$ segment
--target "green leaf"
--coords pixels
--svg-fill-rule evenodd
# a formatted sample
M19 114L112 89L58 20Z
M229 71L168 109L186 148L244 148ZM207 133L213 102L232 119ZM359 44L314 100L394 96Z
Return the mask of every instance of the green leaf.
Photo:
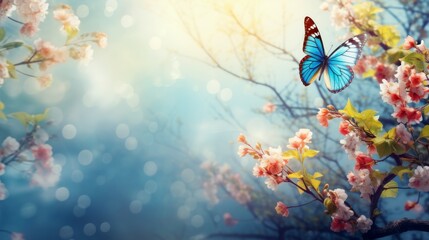
M423 54L416 52L411 52L411 53L402 58L401 60L405 62L415 66L418 71L423 71L425 68L425 58Z
M334 213L337 209L336 205L335 204L332 200L332 199L328 197L326 198L325 198L323 203L326 209L326 213L329 214L329 215Z
M425 125L427 126L424 126L420 133L419 138L418 136L419 140L421 138L425 138L429 139L429 125Z
M12 79L16 79L17 77L16 71L15 67L13 63L7 62L7 67L9 74Z
M403 50L396 48L392 48L388 50L387 51L387 59L389 63L395 64L397 62L407 54L407 52Z
M0 45L0 49L3 49L8 50L20 47L23 45L23 42L10 42L5 44L1 46Z
M429 113L429 105L425 106L423 109L423 113L424 115L428 115Z
M398 166L394 167L391 171L393 173L398 176L401 180L403 179L403 175L405 174L409 174L412 173L412 170L407 167L403 166Z
M289 150L284 152L283 153L283 158L288 159L293 159L291 158L299 159L299 155L297 150Z
M303 176L302 171L298 171L290 174L288 174L288 178L293 178L291 179L296 178L303 178Z
M346 105L343 110L338 111L341 113L343 113L350 117L355 118L358 113L358 112L354 106L352 104L349 98L348 101Z
M396 182L392 180L393 181L388 182L384 187L386 189L382 192L381 197L384 198L395 198L397 196L398 192L398 186Z
M5 39L6 33L4 28L0 28L0 41L3 41L4 37Z
M42 114L38 114L33 116L33 121L36 123L38 123L46 119L48 115L49 109L45 109L45 110Z
M25 112L14 112L16 113L11 113L10 116L16 119L25 127L26 127L31 123L33 118L32 117L31 115Z
M69 25L65 26L64 25L64 29L67 35L67 38L66 43L69 43L72 39L76 37L79 32L79 29L71 26Z
M302 154L302 158L311 158L315 156L319 153L319 151L311 149L306 149L308 150L304 150L304 152Z

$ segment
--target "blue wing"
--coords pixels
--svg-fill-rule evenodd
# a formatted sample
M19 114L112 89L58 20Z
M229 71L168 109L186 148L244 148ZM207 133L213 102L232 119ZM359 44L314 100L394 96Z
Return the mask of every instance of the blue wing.
M303 46L303 50L307 55L301 61L299 65L300 78L304 85L307 86L317 79L318 76L321 76L321 72L323 71L323 62L325 61L326 57L322 40L320 34L319 30L314 22L310 17L306 17L304 21L305 30L305 34Z
M362 52L362 49L365 44L367 40L367 34L361 34L356 36L349 39L342 44L329 55L327 60L325 74L325 82L327 87L330 92L337 93L341 91L347 87L353 81L354 75L352 68L360 57Z

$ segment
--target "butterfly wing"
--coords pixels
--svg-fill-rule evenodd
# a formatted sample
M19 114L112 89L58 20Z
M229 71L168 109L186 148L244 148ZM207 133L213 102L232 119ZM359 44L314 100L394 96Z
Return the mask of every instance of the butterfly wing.
M330 92L337 93L345 89L353 81L354 75L352 68L360 57L362 52L362 49L365 44L367 40L367 34L361 34L356 36L349 39L343 43L329 55L327 61L326 65L325 78L325 82L327 87Z
M300 78L304 85L307 86L311 84L320 74L322 70L323 63L326 57L322 40L320 34L319 30L314 22L310 17L306 17L304 21L305 30L305 34L303 46L303 50L307 55L301 61L299 65Z

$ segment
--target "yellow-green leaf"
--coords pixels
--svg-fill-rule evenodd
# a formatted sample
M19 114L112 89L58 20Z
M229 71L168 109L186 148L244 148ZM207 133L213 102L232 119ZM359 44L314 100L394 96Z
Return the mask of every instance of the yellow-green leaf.
M376 72L374 69L369 69L362 74L362 78L370 78L374 76Z
M313 178L319 178L323 176L323 174L319 172L315 172L313 175Z
M356 109L352 104L349 98L348 101L346 105L343 110L340 110L340 112L345 114L350 117L354 118L358 113Z
M4 41L3 40L5 37L6 33L4 28L0 28L0 41Z
M381 197L384 198L395 198L397 196L398 190L398 186L396 182L392 180L393 181L388 182L384 187L386 189L382 192Z
M407 52L403 50L396 48L392 48L387 51L387 59L389 63L395 64L397 62L407 54Z
M304 152L302 154L302 158L311 158L315 156L319 153L319 151L311 149L306 149L308 150L304 150Z
M291 159L293 158L298 159L299 157L298 151L296 150L290 150L283 152L283 158L287 159Z
M310 178L311 185L312 185L314 189L318 190L318 189L320 185L321 181L313 178L311 180Z
M25 112L14 112L16 113L11 113L10 116L16 119L25 127L27 127L30 122L32 122L32 118L33 119L31 115Z
M13 64L9 62L7 62L7 67L9 75L12 79L16 79L17 77L16 70L14 64Z
M48 115L49 109L45 109L45 111L43 113L39 114L33 116L33 119L35 123L38 123L46 119Z
M399 32L396 27L388 25L380 25L376 27L376 32L379 36L382 42L389 46L389 47L393 47L397 46L400 40L400 36Z
M288 174L288 178L293 178L291 179L296 178L303 178L303 176L302 171L298 171L290 174Z
M299 187L298 188L298 192L301 194L305 191L301 190L306 188L306 187L303 181L301 180L300 179L297 183L297 184Z
M429 125L425 125L427 126L424 126L420 133L419 138L419 139L422 138L429 138Z
M332 199L328 197L329 198L325 198L323 204L324 202L324 205L326 209L327 214L329 214L329 215L333 213L337 210L337 208L335 204L332 200Z
M76 37L79 31L79 29L71 26L69 25L65 26L64 25L64 29L67 35L67 38L66 42L69 43L72 39Z
M412 173L412 170L407 167L403 166L397 166L395 167L390 171L396 175L402 180L404 174L408 174Z
M425 106L423 109L423 113L424 115L428 115L429 113L429 105Z
M401 59L403 61L410 64L415 66L418 71L423 71L425 68L425 57L423 54L416 52L412 52L410 53Z

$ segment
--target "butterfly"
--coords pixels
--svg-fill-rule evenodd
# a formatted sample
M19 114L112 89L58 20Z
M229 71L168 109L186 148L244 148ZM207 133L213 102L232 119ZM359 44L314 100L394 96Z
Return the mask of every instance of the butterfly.
M328 56L326 55L320 33L316 25L312 19L307 16L304 21L305 30L305 34L303 46L303 50L306 55L300 62L299 67L299 71L301 80L304 85L307 86L314 82L318 78L320 81L323 72L326 86L328 90L333 93L337 93L343 90L350 85L354 77L354 73L352 69L361 55L363 46L364 46L367 40L367 35L364 33L353 37L347 40L339 46Z

